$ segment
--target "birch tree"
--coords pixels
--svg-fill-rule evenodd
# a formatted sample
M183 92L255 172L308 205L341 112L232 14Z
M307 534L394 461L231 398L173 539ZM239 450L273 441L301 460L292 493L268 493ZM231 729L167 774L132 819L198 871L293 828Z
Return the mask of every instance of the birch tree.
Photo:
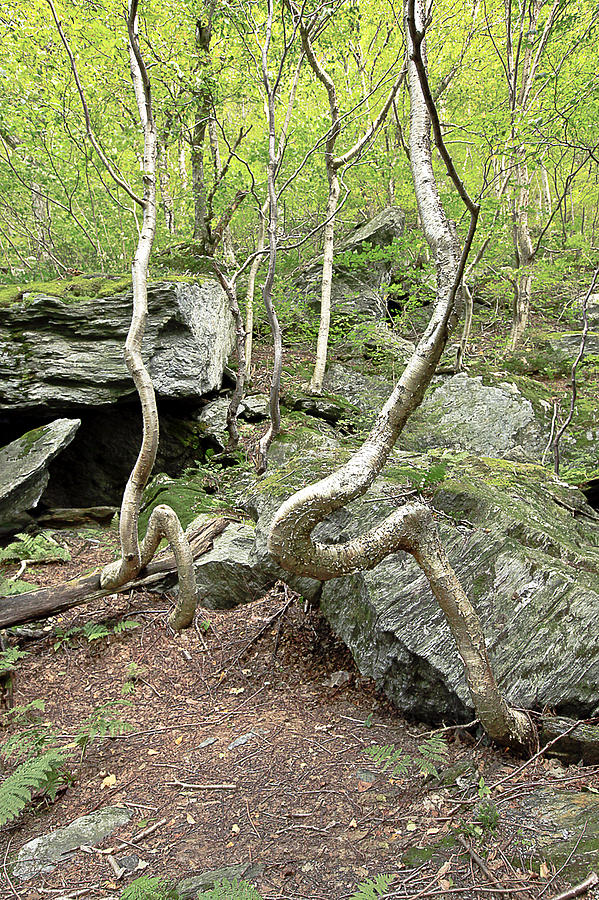
M419 214L436 268L436 301L432 317L415 351L361 448L337 471L291 496L275 514L268 537L268 548L274 559L290 572L326 580L373 567L390 554L402 550L413 555L429 581L434 596L444 612L464 664L465 673L478 716L492 738L504 744L525 745L533 739L533 726L526 715L507 706L496 684L486 650L481 625L450 564L442 546L429 508L421 503L408 503L359 537L337 544L323 544L311 537L315 527L329 515L365 493L383 467L408 418L421 401L458 316L461 280L478 218L478 208L469 197L446 150L427 78L424 0L405 0L404 10L407 45L410 106L410 162ZM454 223L447 219L439 194L432 163L431 126L441 156L452 180L470 213L470 227L462 251Z
M163 538L167 538L176 559L179 582L179 601L171 617L172 626L178 629L190 624L196 605L195 579L191 549L178 518L173 510L165 505L157 506L151 514L143 541L139 541L138 524L142 496L156 458L159 436L159 424L155 394L149 373L144 364L141 351L147 315L147 282L148 268L156 227L157 206L156 187L157 133L153 116L150 81L140 48L138 36L138 0L129 0L127 21L128 43L131 76L139 118L144 137L143 160L143 196L138 196L115 169L95 138L85 96L74 57L51 0L47 0L62 41L67 52L83 108L88 137L114 181L121 186L142 211L143 218L132 266L133 311L124 351L125 361L138 393L142 407L143 429L142 444L122 498L119 526L121 558L103 568L100 579L101 588L115 590L133 579L151 560Z
M309 389L316 394L321 394L326 365L330 324L335 222L341 192L340 171L358 158L368 143L378 133L384 122L405 76L403 69L399 72L377 117L371 121L363 133L345 153L336 156L335 152L337 140L343 129L343 117L340 111L337 88L331 75L316 55L312 41L326 26L329 16L328 12L324 11L324 19L313 15L307 20L303 11L290 2L295 20L299 25L303 48L308 62L316 77L323 85L327 93L330 117L330 124L325 143L325 161L328 183L328 195L326 209L323 248L323 267L322 271L320 319L314 370ZM363 100L368 101L368 91Z

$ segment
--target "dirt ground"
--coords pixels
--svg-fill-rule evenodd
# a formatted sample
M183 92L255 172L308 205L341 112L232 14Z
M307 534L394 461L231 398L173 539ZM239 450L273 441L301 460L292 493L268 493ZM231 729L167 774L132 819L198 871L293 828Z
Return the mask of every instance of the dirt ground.
M574 790L597 784L598 769L567 767L541 759L521 769L523 761L491 748L475 730L446 729L449 755L441 781L422 776L414 764L405 777L382 772L364 752L371 745L396 744L413 758L431 726L405 722L368 680L359 675L347 650L332 635L316 610L305 609L301 600L281 584L262 599L232 612L198 611L194 627L178 635L168 628L169 599L145 592L111 596L32 628L20 646L29 653L15 673L12 704L19 707L39 698L46 701L42 719L51 722L65 746L96 707L108 701L127 701L110 713L129 723L129 732L93 741L83 759L72 750L74 781L50 804L39 801L0 831L1 896L31 900L72 897L117 898L125 885L143 873L175 880L225 866L259 866L252 880L265 900L342 900L351 896L360 882L379 873L396 875L387 897L478 897L555 898L568 886L557 870L520 848L519 833L509 815L518 799L546 784ZM11 861L23 843L107 805L125 805L133 817L96 848L82 848L48 875L23 882L11 875ZM24 578L41 584L56 583L113 557L115 534L63 532L61 538L71 549L73 562L29 568ZM61 632L90 623L108 622L109 636L89 641L81 630L59 641ZM476 808L484 787L489 788L497 815L483 817ZM137 625L115 635L114 624L132 619ZM123 856L135 870L118 874ZM456 785L450 775L461 770Z

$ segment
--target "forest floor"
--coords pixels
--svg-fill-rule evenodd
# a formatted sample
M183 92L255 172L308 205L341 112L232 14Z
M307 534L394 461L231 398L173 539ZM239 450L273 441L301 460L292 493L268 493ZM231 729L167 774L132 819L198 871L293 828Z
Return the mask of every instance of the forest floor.
M347 650L334 637L317 611L305 609L302 600L281 584L260 600L230 612L198 611L194 627L175 635L168 626L169 600L145 591L107 597L38 626L21 646L29 654L14 675L12 708L43 699L46 708L36 713L56 731L58 743L68 747L80 726L104 703L104 717L117 732L125 721L129 731L93 740L84 756L71 748L73 780L51 804L39 800L0 832L1 896L24 900L118 898L125 885L142 874L178 879L221 867L240 866L264 898L298 900L349 900L360 883L380 873L396 876L384 897L556 898L567 885L560 868L531 850L535 822L523 820L518 803L544 788L596 792L598 771L540 758L523 767L523 761L491 747L475 729L449 728L443 731L449 753L438 780L420 774L418 746L430 735L430 726L406 722L356 669ZM82 847L50 873L20 882L11 872L11 861L23 843L108 805L126 806L132 819L95 848ZM64 580L112 558L116 544L114 531L62 531L60 539L71 549L72 562L28 568L26 577L43 585ZM383 773L365 751L373 745L395 745L410 757L405 776ZM108 636L90 639L89 623L104 623ZM136 623L118 634L114 627L120 620ZM16 730L8 721L4 738Z

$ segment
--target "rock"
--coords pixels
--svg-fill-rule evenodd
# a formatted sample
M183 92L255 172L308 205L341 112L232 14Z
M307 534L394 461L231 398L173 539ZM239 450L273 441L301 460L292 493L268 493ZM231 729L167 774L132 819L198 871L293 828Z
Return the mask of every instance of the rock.
M59 409L115 403L119 399L134 395L135 389L125 367L123 349L131 315L132 293L111 296L64 298L32 293L4 309L0 336L0 410ZM158 394L166 398L196 400L221 385L224 365L234 343L233 323L224 292L214 279L198 277L198 283L161 282L150 285L148 291L149 314L143 345L145 358Z
M22 880L27 880L40 874L51 872L60 861L74 852L82 845L95 846L117 828L128 822L132 814L129 809L113 806L102 809L76 820L69 825L37 838L25 844L18 853L13 872L14 876Z
M577 356L581 346L582 332L580 331L572 332L563 332L556 334L547 336L547 340L548 344L552 350L561 353L569 359L574 360ZM585 344L585 356L599 354L599 324L593 330L589 330L586 337Z
M599 643L594 622L599 596L599 516L587 505L581 492L555 480L549 472L534 464L446 452L441 456L413 456L395 452L384 473L365 496L318 527L316 537L327 542L346 538L378 523L396 507L395 499L434 464L440 468L434 503L444 516L437 521L450 559L481 618L498 680L512 703L535 708L550 707L564 715L591 716L599 709L596 685L599 674ZM320 597L321 610L351 651L361 674L372 677L402 711L417 718L436 722L449 717L460 722L473 719L473 711L461 664L451 633L423 575L411 556L396 553L374 569L324 583ZM252 489L244 505L257 516L256 557L264 553L269 523L280 503L296 489L326 475L346 458L343 451L321 449L317 454L302 446Z
M563 791L551 788L537 789L506 809L506 817L516 830L525 821L529 826L519 840L524 852L532 852L548 861L565 879L574 883L581 881L597 868L597 850L599 846L599 797L596 793Z
M260 877L264 870L264 866L256 863L227 866L215 870L211 870L199 875L188 877L178 882L176 886L176 890L179 900L193 900L200 891L206 892L214 889L215 885L225 879L229 881L240 880L249 881Z
M381 247L391 244L393 240L403 235L406 221L405 213L398 207L392 206L384 209L372 219L355 227L351 233L337 246L337 251L360 251L365 249L365 245Z
M392 384L388 380L378 376L365 375L357 371L335 363L326 372L323 385L328 394L338 395L362 412L369 414L369 418L372 422L376 415L388 398L393 388Z
M481 619L496 676L509 701L518 706L536 708L549 707L566 715L594 715L599 708L595 682L599 676L599 642L592 622L599 598L599 518L577 491L557 482L541 467L465 455L444 456L450 474L437 488L434 504L445 516L438 523L448 556ZM322 587L321 608L336 633L347 643L362 674L370 675L402 711L418 718L437 722L445 717L467 722L474 714L460 661L446 621L432 597L430 587L412 557L396 553L372 570L328 582ZM394 476L393 468L403 457L396 455L386 473L371 489L372 496L391 498L374 504L367 497L353 505L351 522L344 522L343 531L351 535L375 524L392 511L402 477L401 465ZM460 528L450 524L452 518L470 523Z
M494 386L486 386L480 377L471 377L464 373L459 373L436 384L410 420L400 439L401 447L412 450L420 450L437 447L465 450L490 456L516 456L521 459L539 460L549 436L537 419L532 404L524 398L516 386L506 381Z
M207 403L198 416L198 421L204 430L204 434L212 438L218 450L223 451L228 443L227 420L227 414L231 399L227 397L220 397ZM238 420L243 420L254 422L268 417L268 408L269 402L266 395L253 395L245 398L241 401L238 412Z
M595 293L590 296L587 305L587 319L590 329L594 331L599 331L599 293Z
M49 479L48 465L73 439L80 424L80 419L58 419L51 423L30 431L0 450L0 532L14 529L22 520L23 514L37 505Z
M377 248L388 246L396 238L402 235L405 227L405 214L397 207L390 207L383 210L371 220L356 227L343 242L337 245L335 253L331 301L332 307L342 306L351 312L383 320L387 317L386 287L391 279L392 264L388 259L380 258L361 261L358 254L366 252L369 246ZM317 260L308 264L296 280L296 285L305 298L308 304L316 309L320 308L322 261ZM355 260L346 258L348 254L356 254Z

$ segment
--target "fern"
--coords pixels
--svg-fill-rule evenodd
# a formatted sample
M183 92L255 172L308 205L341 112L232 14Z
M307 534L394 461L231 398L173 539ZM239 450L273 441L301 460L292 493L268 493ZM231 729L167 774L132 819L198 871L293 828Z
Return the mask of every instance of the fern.
M46 532L42 532L34 536L22 533L16 535L16 540L0 550L0 562L27 560L29 562L42 562L69 561L72 557L67 549L59 545L52 535Z
M199 892L196 896L196 900L263 900L253 886L247 882L236 879L229 881L226 877L216 884L211 890Z
M17 595L28 591L35 590L38 586L20 579L8 578L0 573L0 597L4 598Z
M22 651L17 647L9 647L1 652L0 653L0 677L15 670L19 661L28 655L26 651Z
M440 736L433 736L418 746L419 754L413 757L392 745L374 745L366 748L364 752L380 767L382 771L388 773L392 776L406 776L411 770L416 769L420 774L438 777L437 765L446 762L448 753L446 742Z
M376 745L366 748L365 752L376 764L380 766L383 772L388 772L390 769L390 775L404 775L408 774L412 759L409 755L404 753L401 749L396 750L394 745Z
M380 900L380 898L384 898L388 891L396 876L392 875L379 875L358 885L355 893L351 896L350 900Z
M421 772L438 778L439 774L437 768L437 764L442 764L447 762L448 754L448 748L444 739L439 736L433 735L417 748L421 755L418 761Z
M14 773L0 784L0 826L5 824L16 817L27 805L31 801L34 794L39 793L45 794L54 800L58 788L65 780L63 770L65 763L65 758L62 752L58 750L50 750L39 756L28 759L17 768Z
M177 896L176 891L160 878L149 876L141 876L133 881L123 890L120 900L174 900Z

